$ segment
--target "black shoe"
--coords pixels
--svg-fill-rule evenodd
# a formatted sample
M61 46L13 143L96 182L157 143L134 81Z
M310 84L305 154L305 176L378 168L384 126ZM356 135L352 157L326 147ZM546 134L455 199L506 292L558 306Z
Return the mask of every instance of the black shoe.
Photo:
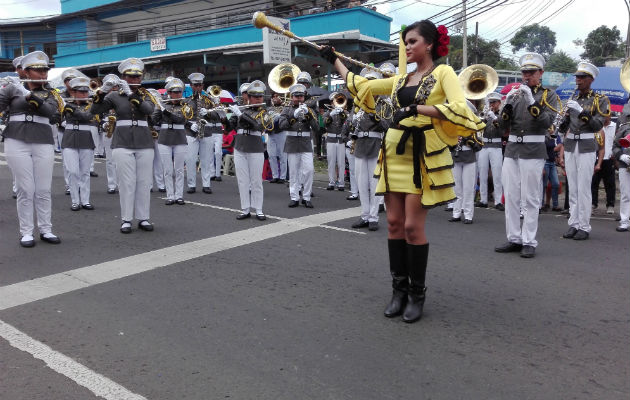
M339 191L344 191L345 189L346 188L342 186L338 186L337 189Z
M589 233L583 230L578 230L576 234L574 235L573 239L576 240L587 240L589 237Z
M382 213L385 212L385 205L383 204L379 204L378 213Z
M475 207L484 208L488 208L488 204L486 203L481 202L479 201L474 204Z
M525 258L533 258L535 255L535 247L528 245L523 245L521 250L520 257Z
M175 204L175 200L171 199L168 199L165 201L165 205L171 205Z
M212 189L209 187L203 187L202 190L202 192L208 194L212 194Z
M616 231L619 232L625 232L629 231L629 228L627 227L618 226L617 228L616 226Z
M247 213L242 213L238 215L237 215L236 219L239 220L241 220L246 219L251 217L251 215L248 211Z
M17 199L17 193L15 192L12 193L12 198L15 199ZM69 189L68 192L67 194L69 194Z
M143 221L139 221L138 226L139 229L146 231L152 231L154 230L154 226L147 220L141 220Z
M463 223L466 224L471 224L474 222L470 219L464 219Z
M158 188L158 192L164 193L166 192L166 188Z
M40 239L45 242L52 244L57 244L61 243L61 240L55 235L51 233L45 234L41 234L40 232Z
M499 210L500 211L505 211L505 206L501 203L499 203L495 205L495 209Z
M371 231L377 231L379 229L378 222L374 221L370 221L368 224L368 229Z
M443 210L447 212L451 212L453 211L453 207L447 207Z
M331 191L335 189L334 185L328 185L326 189L326 190Z
M267 219L265 215L263 214L256 214L256 219L258 219L260 221L265 221Z
M287 183L286 182L286 180L284 179L279 178L276 182L276 183L281 184Z
M222 181L222 177L221 176L217 176L215 179L216 181L221 182Z
M572 227L570 227L567 232L565 232L562 236L563 238L570 239L574 238L574 237L578 231L576 228Z
M90 177L98 177L98 174L96 172L92 171L90 171Z
M87 203L82 205L82 208L88 210L94 210L94 206L90 203Z
M419 293L412 293L411 288L408 296L407 303L404 310L402 318L403 322L412 323L420 320L423 314L423 307L425 300L426 286L420 289Z
M127 221L123 221L123 222L120 229L121 233L126 234L131 233L132 229L131 226L131 222Z
M196 188L194 187L190 187L187 189L187 193L192 194L190 193L194 193L196 192Z
M65 195L70 195L70 189L68 188L66 189L65 190Z
M296 200L291 200L288 205L288 207L293 208L297 207L299 206L299 202Z
M461 221L461 217L452 217L447 220L450 222L457 222Z
M211 181L215 181L216 180L216 176L215 178L214 176L210 178Z
M350 201L354 200L358 200L359 199L358 195L357 195L352 194L347 197L346 196L346 200L350 200Z
M390 272L392 279L393 294L389 304L384 311L384 315L389 318L402 314L407 301L409 283L409 279L407 267L407 244L405 239L388 239L388 252Z
M116 193L116 189L108 189L107 192L109 194L114 194Z
M563 210L559 207L555 206L554 208L553 206L551 210L555 212L560 212Z
M357 229L369 227L369 222L360 218L360 219L351 226L352 228Z
M278 178L273 178L268 182L271 183L276 183L278 182Z
M401 315L406 305L408 296L406 291L403 291L394 289L393 292L392 298L389 303L384 312L385 317L392 318Z
M307 208L314 208L314 207L311 201L310 200L307 200L303 201L304 206Z
M180 198L176 200L176 203L179 205L185 205L185 202L183 198Z
M504 253L521 251L523 247L522 244L511 242L507 242L499 246L495 247L495 252Z
M34 247L35 245L34 239L24 240L24 238L23 236L20 240L20 245L27 248Z
M79 211L81 207L79 204L72 204L71 206L71 210L74 211Z
M314 197L316 197L314 192L311 192L311 198Z
M539 210L542 212L548 212L550 208L550 206L549 205L545 205Z

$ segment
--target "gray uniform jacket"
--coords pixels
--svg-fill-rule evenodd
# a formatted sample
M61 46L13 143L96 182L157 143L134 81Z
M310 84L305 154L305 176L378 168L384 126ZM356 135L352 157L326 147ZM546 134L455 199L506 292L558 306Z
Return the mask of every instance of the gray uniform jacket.
M3 133L3 137L19 140L26 143L47 144L54 144L52 126L53 123L58 123L61 117L59 110L59 104L55 96L51 93L51 89L46 89L41 87L32 91L30 95L38 97L40 103L37 107L31 102L29 103L24 96L18 93L18 88L13 85L8 85L0 90L0 110L7 109L9 115L7 125Z
M324 115L324 121L327 134L326 143L342 143L342 130L343 126L347 119L348 114L345 110L333 116L330 115L331 111L327 111ZM335 135L334 137L331 135Z
M140 94L132 94L131 98L120 92L111 92L103 98L102 93L98 92L94 98L93 104L90 112L94 114L100 114L108 112L110 109L114 109L117 117L116 127L113 135L111 148L144 149L154 148L154 144L150 128L146 126L139 125L138 122L148 122L149 126L155 122L156 116L159 120L159 113L156 106L148 97L144 97ZM140 102L138 107L130 102L134 99ZM131 121L130 125L120 121Z
M186 132L188 136L197 137L198 133L191 130L190 128L193 122L199 123L200 119L199 112L199 108L206 108L208 111L215 106L210 97L202 93L200 96L196 95L185 99L186 101L193 111L193 114L186 126ZM214 133L222 133L222 126L217 127L216 124L225 120L224 116L222 120L217 111L213 111L208 113L204 118L206 122L203 133L203 137L209 137ZM210 115L214 113L214 116Z
M289 153L313 152L313 147L311 137L315 132L319 130L319 123L315 113L312 107L301 119L296 119L294 116L295 109L299 106L289 106L283 108L278 121L280 131L287 131L288 133L285 144L284 152ZM292 136L292 132L296 133L299 136Z
M483 135L484 139L484 148L502 148L502 141L503 129L499 126L499 122L498 118L492 121L490 121L485 119L483 120L486 124Z
M471 144L466 143L466 139L460 137L460 143L453 147L451 151L452 158L454 163L472 163L476 162L476 156L475 151L471 149Z
M96 128L96 121L94 121L94 115L89 112L89 106L72 103L67 103L64 109L64 117L65 123L64 132L61 144L61 148L88 149L94 149L95 147L90 127Z
M273 129L273 124L272 117L265 111L257 118L263 108L262 106L259 108L246 108L242 110L242 114L236 123L236 128L237 134L234 140L234 149L246 153L263 153L265 149L261 134ZM261 118L264 119L264 124L261 122ZM232 120L234 124L235 117Z
M158 144L169 146L182 145L187 145L186 132L185 128L183 127L186 121L182 111L182 104L172 103L163 105L165 109L160 112L160 127L158 139Z
M354 156L358 158L371 158L378 157L378 154L381 147L383 134L389 127L391 121L379 119L376 114L373 114L362 112L358 120L353 119L351 122L351 137L356 139L354 150ZM369 133L380 133L380 137L370 137ZM376 107L378 112L379 102Z
M580 114L575 110L569 109L566 116L560 127L560 132L573 134L590 133L595 133L600 131L604 125L605 115L610 113L610 107L609 99L604 95L598 95L591 90L585 95L580 94L576 101L582 106L583 110ZM594 138L581 139L565 137L564 142L564 148L566 152L575 152L576 143L579 142L578 153L588 153L598 151L598 146Z
M515 136L518 141L514 142L508 141L505 151L504 156L513 159L547 159L547 152L544 140L547 130L553 123L557 114L560 109L560 103L558 97L555 92L544 88L540 85L538 86L531 88L535 102L531 105L527 104L523 96L518 97L513 104L507 104L503 107L499 120L499 126L503 129L510 129L509 134ZM527 136L542 136L543 140L536 142L528 142L522 139Z

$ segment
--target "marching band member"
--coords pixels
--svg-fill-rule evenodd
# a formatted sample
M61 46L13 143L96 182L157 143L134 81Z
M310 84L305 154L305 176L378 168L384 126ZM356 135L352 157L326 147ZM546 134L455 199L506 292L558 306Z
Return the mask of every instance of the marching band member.
M535 256L535 249L538 243L536 239L543 169L547 155L545 140L546 133L551 126L559 109L559 101L557 95L552 91L543 87L541 83L545 61L542 55L535 53L526 53L519 60L523 83L508 93L499 121L501 129L510 129L510 133L505 151L501 177L504 190L507 242L495 248L496 253L519 252L522 258L531 258ZM524 204L522 228L520 218L521 204Z
M263 195L262 174L264 162L264 144L262 140L262 134L273 129L273 121L264 108L264 94L266 87L261 81L256 80L248 86L247 93L250 105L260 104L260 106L248 108L241 110L236 104L229 107L233 114L232 123L236 125L237 134L234 141L234 161L239 191L242 213L237 216L237 221L252 217L249 210L254 209L258 220L266 220L263 210Z
M339 191L345 190L345 144L342 139L342 129L347 119L348 115L344 107L347 101L345 95L334 91L329 97L333 108L325 113L323 117L326 128L326 149L329 181L327 190L334 190L336 185ZM343 106L335 103L339 98Z
M620 204L619 208L620 212L620 221L616 231L619 232L626 232L630 230L630 147L622 147L619 140L626 137L630 132L630 103L627 103L624 107L622 112L618 120L618 129L613 143L612 154L619 164L619 176Z
M157 187L159 193L166 193L163 165L160 157L158 140L161 127L160 123L161 113L160 107L155 107L154 112L148 121L153 140L154 149L153 168L153 180L152 180L150 192L153 192L153 182ZM167 93L163 96L155 89L146 89L156 101L157 104L160 104L159 101L167 96ZM167 77L165 80L165 85L173 79L175 77Z
M428 257L428 244L424 228L428 208L453 200L453 178L450 166L453 162L447 147L456 143L458 136L468 137L485 126L468 108L463 93L453 69L446 65L434 65L434 61L448 53L448 35L444 25L437 28L431 21L423 20L410 25L403 30L401 43L405 45L407 62L417 62L417 70L410 74L405 73L405 61L401 53L400 74L386 79L369 80L351 73L337 57L330 46L323 46L320 55L333 64L340 75L345 79L348 89L355 99L355 104L367 112L374 112L376 95L391 95L395 110L392 124L386 135L375 174L379 177L376 192L385 194L385 198L389 232L388 243L393 292L392 298L385 311L385 317L392 317L403 313L403 321L411 323L420 319L422 315L426 289L425 280Z
M354 148L354 139L351 138L351 133L352 126L351 122L354 116L355 112L352 110L342 128L342 140L345 146L345 155L348 162L348 169L350 181L350 194L345 199L351 201L359 199L358 191L358 187L356 179Z
M16 182L17 196L17 210L21 235L20 244L24 247L33 247L35 244L33 236L33 213L35 208L41 240L54 244L61 243L60 239L52 233L51 212L51 187L54 158L54 143L52 125L59 122L63 102L56 92L45 84L48 74L48 56L39 50L23 56L21 66L30 82L23 84L16 78L9 78L10 83L0 90L0 109L7 109L9 113L9 120L3 134L5 139L4 146L7 162L11 169Z
M483 120L486 124L483 136L483 141L484 145L478 153L477 163L479 172L479 182L480 200L474 206L488 208L488 171L490 166L492 175L494 191L493 193L495 208L504 212L504 206L501 202L503 194L501 179L501 173L503 160L502 145L502 139L503 131L499 126L498 115L501 104L501 94L494 92L487 95L486 100L487 108Z
M308 208L313 208L311 197L314 171L312 134L319 129L318 119L313 109L307 106L304 102L306 91L305 85L295 84L289 88L293 105L284 107L279 119L279 129L287 132L287 137L284 149L288 157L290 201L288 207L293 208L299 206L299 192L302 187L303 204Z
M576 101L572 98L566 103L567 111L565 118L560 127L560 132L566 132L564 143L564 160L569 188L569 196L570 214L568 222L569 230L563 234L563 238L578 240L587 240L591 230L590 219L592 211L592 197L591 186L598 147L594 135L603 128L605 118L610 115L610 103L607 97L596 93L590 88L592 83L599 73L599 69L589 62L579 62L575 76L578 94Z
M212 108L214 104L212 100L207 94L203 93L203 85L204 75L200 73L192 73L188 77L191 83L193 91L193 96L187 99L188 105L193 111L193 115L186 127L188 147L188 151L186 159L187 185L188 186L187 193L196 193L197 161L198 158L201 172L202 184L202 191L208 194L212 193L211 186L212 142L212 138L213 133L210 126L204 118L208 109ZM191 128L195 127L196 131Z
M154 112L156 106L154 98L144 89L140 87L141 82L144 71L144 64L139 58L127 58L117 67L123 79L120 83L121 88L120 92L110 92L113 86L113 82L105 83L95 95L91 113L105 113L111 109L115 110L117 118L112 144L112 152L118 180L122 222L120 230L123 233L131 233L131 224L134 217L138 219L138 228L147 231L152 231L154 227L150 220L150 189L152 182L152 168L154 156L154 144L148 121Z
M102 126L104 131L103 142L106 160L107 192L109 194L113 194L117 193L117 180L114 162L113 159L111 146L113 133L114 132L116 119L115 110L110 110L106 113L102 114L101 120L104 121ZM112 90L117 91L120 89L118 85L119 79L115 74L108 74L103 79L103 83L110 81L113 83Z
M26 79L26 72L22 69L21 65L21 61L24 56L18 56L12 60L12 64L17 74L19 79ZM12 196L15 200L17 197L17 188L14 175L13 177L12 184ZM54 138L55 142L55 150L58 146L57 139ZM2 111L8 116L8 109ZM20 82L15 82L18 84Z
M275 129L271 132L269 132L267 146L267 151L269 158L270 166L272 173L272 178L271 183L285 183L287 178L287 154L284 150L287 134L287 132L279 130L278 121L283 108L282 105L283 101L278 93L273 93L271 99L272 105L268 111L274 120L274 125Z
M239 93L241 97L241 105L247 105L249 104L249 100L247 91L250 84L251 83L244 83L240 85L239 89Z
M90 202L90 166L93 162L95 142L92 133L96 128L95 116L89 112L90 104L88 103L90 78L84 77L76 77L69 81L71 101L68 100L63 111L64 121L62 125L64 129L61 145L62 149L64 167L68 172L72 211L78 211L81 207L87 210L93 210L94 206Z
M454 190L457 198L453 204L452 217L448 220L451 222L457 222L462 220L461 216L463 215L463 224L473 224L475 187L476 179L476 153L479 149L476 142L469 138L464 138L460 137L458 143L454 148L452 155L454 163L453 170L453 174L455 183Z
M184 178L184 165L187 154L187 148L188 144L186 131L184 126L188 119L192 118L192 110L186 101L182 99L184 84L180 79L175 78L169 81L165 88L168 94L168 99L164 101L163 108L161 112L161 123L158 141L158 146L163 169L167 196L166 205L171 205L175 203L182 205L186 204L183 198ZM175 173L175 185L173 185L173 170Z
M209 163L210 169L210 180L221 182L222 180L221 172L223 155L223 132L224 128L228 123L226 113L222 110L208 110L205 119L209 122L206 126L206 135L211 134L210 139L210 159ZM215 105L220 105L220 96L211 96L212 100ZM210 93L211 86L206 92Z

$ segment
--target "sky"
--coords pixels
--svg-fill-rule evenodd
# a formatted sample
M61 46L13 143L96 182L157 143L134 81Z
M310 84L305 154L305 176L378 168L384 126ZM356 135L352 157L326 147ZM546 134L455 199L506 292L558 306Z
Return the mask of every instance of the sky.
M474 33L475 23L479 22L479 33L482 38L492 40L507 41L519 26L540 22L563 7L564 9L542 23L556 33L556 50L562 50L578 61L583 49L574 45L573 39L585 39L589 32L602 25L610 27L616 25L625 40L628 24L628 10L623 0L467 0L469 16L478 10L474 5L496 5L492 9L468 20L468 33ZM395 0L391 1L377 0L369 0L366 4L374 4L379 12L392 18L392 31L397 31L402 24L410 24L415 21L428 18L437 23L441 17L430 18L436 14L454 5L461 4L461 0ZM30 17L56 14L60 12L59 0L0 0L0 23L5 19ZM513 54L509 42L502 45L501 52L504 57L517 57L519 53ZM448 24L449 19L440 23ZM445 15L453 14L453 9Z

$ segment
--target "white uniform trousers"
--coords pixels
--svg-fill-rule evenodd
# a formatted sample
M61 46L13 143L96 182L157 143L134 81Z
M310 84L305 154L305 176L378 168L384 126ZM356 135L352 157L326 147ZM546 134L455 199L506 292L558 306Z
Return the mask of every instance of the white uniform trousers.
M300 201L299 191L302 189L302 198L309 202L311 197L314 172L313 153L309 152L302 152L300 153L288 153L289 182L290 180L289 188L291 200Z
M167 199L174 200L183 198L185 161L187 154L187 145L180 145L170 146L159 144L158 145L161 163L163 168L165 187L166 187ZM173 172L175 175L175 185L173 182Z
M507 237L510 242L537 247L536 235L538 224L538 215L541 202L540 190L545 159L514 159L506 157L503 162L502 173L502 180L504 189L505 203L506 231ZM522 227L520 217L521 204L525 205L522 210L524 216Z
M103 149L103 134L99 129L95 127L92 131L92 135L94 142L95 146L94 153L96 155L102 155L104 154Z
M470 163L454 162L453 173L455 184L454 190L457 198L453 204L453 218L460 218L463 210L463 215L464 219L472 220L474 213L474 203L476 176L476 167L475 163Z
M59 147L62 141L64 131L59 129L55 124L52 128L53 132L53 136L57 137L58 139ZM65 185L68 187L69 185L69 174L64 162L63 161L63 151L62 154L62 165Z
M350 148L345 147L345 151L346 157L348 160L349 171L350 185L350 191L351 195L358 196L358 191L356 178L355 157L350 151Z
M115 167L113 160L112 151L111 146L112 138L107 138L105 135L103 138L105 157L106 155L106 165L107 185L108 189L113 190L117 188L117 183Z
M591 185L596 157L596 152L582 153L578 153L579 142L577 143L574 152L565 151L565 167L569 189L569 202L570 216L568 222L568 226L587 232L591 231L590 219L592 211L592 198Z
M363 158L355 157L355 166L357 183L359 195L359 199L361 204L361 219L370 222L378 222L379 217L378 215L379 201L375 195L376 186L378 181L374 176L374 171L379 157Z
M210 159L209 161L210 177L220 177L221 175L222 160L223 152L222 148L223 140L223 134L219 133L213 133L211 137L208 138L210 143ZM202 177L203 180L203 174Z
M153 178L156 184L159 190L165 188L163 168L161 161L157 139L154 139L154 148L153 171ZM149 188L152 188L153 184L151 181Z
M278 133L270 134L268 139L267 148L272 176L275 179L280 179L287 180L287 154L284 149L287 133L284 131Z
M249 212L252 207L257 214L263 214L262 208L263 206L263 192L262 175L264 163L264 153L248 153L239 151L234 149L234 162L241 204L241 208L245 213Z
M495 205L501 203L503 192L501 177L502 170L503 156L501 148L482 148L477 154L477 163L479 175L480 197L480 202L488 204L488 175L489 167L491 168L494 188L494 201Z
M326 151L328 166L329 185L333 185L334 186L337 181L337 186L342 188L345 187L344 179L345 173L345 143L326 143Z
M117 173L121 211L121 219L124 221L132 221L134 217L140 220L148 220L150 217L150 190L152 179L152 167L154 159L154 149L136 149L116 148L112 151Z
M187 185L192 188L196 187L196 169L197 155L199 155L202 183L202 187L210 187L211 169L210 170L212 152L211 143L211 137L205 137L200 140L187 135L186 137L188 142L188 151L186 161Z
M51 233L52 228L51 219L51 188L54 159L54 145L48 144L32 144L6 137L4 146L7 163L11 169L16 182L17 204L17 210L21 235L33 235L34 225L33 219L34 207L37 214L37 223L40 233Z
M72 204L86 204L90 203L90 166L93 160L94 152L92 149L85 149L65 148L62 150L64 167L68 170L69 176L69 181L70 193Z
M620 221L619 226L622 227L630 228L630 172L627 168L621 167L619 168L620 198Z

